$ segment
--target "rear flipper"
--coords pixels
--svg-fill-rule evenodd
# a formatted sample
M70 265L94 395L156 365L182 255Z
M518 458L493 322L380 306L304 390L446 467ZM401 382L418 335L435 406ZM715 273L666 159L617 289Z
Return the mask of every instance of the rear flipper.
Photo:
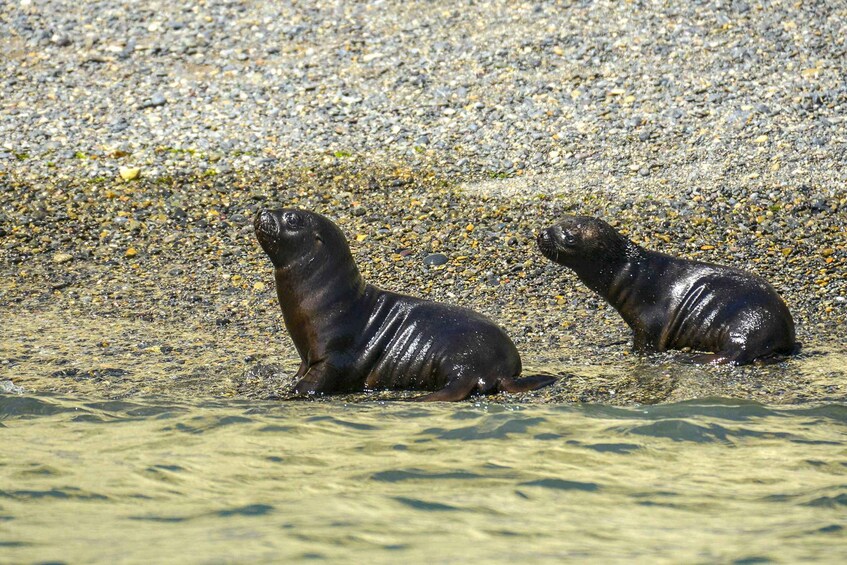
M520 393L535 390L554 383L557 379L553 376L541 375L535 375L520 378L508 377L499 378L496 382L496 387L488 387L484 392L498 392ZM459 401L467 398L479 384L478 379L457 379L438 391L412 399L416 401Z
M691 357L690 362L697 364L703 364L720 365L731 364L736 365L740 364L735 359L735 355L724 353L714 353L712 354L698 354Z
M548 375L533 375L519 378L509 377L500 378L497 383L497 390L502 392L519 393L536 390L552 384L556 382L558 378Z
M736 366L750 364L763 365L774 364L783 361L789 356L799 353L801 345L797 342L791 351L772 351L763 355L755 356L747 351L743 350L732 352L722 352L710 354L699 354L692 357L694 363L719 365L730 364Z
M463 379L457 379L451 382L445 387L437 391L421 396L413 398L412 401L427 402L436 401L453 402L466 399L477 385L476 379L468 378Z

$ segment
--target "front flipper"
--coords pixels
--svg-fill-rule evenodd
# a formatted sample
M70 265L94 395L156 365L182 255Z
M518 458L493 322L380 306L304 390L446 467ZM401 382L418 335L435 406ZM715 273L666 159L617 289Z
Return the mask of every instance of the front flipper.
M552 384L556 382L557 378L546 375L532 375L519 378L505 377L498 380L498 391L513 393L521 393L536 390Z
M325 362L321 362L310 366L298 383L294 386L294 393L304 395L329 394L337 391L341 383L340 372L334 367Z

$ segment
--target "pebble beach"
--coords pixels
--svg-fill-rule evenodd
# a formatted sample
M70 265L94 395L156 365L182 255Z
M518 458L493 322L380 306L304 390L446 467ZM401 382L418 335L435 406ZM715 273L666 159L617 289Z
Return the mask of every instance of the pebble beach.
M252 235L252 215L263 206L299 206L328 215L344 230L364 277L380 287L480 309L504 327L519 347L527 371L560 375L555 386L512 401L650 403L721 395L777 404L846 399L847 239L847 7L842 3L737 2L676 5L670 2L478 3L461 7L452 2L324 4L211 1L197 3L20 1L0 5L0 333L0 379L5 389L124 397L159 393L231 397L285 397L298 362L281 321L270 265ZM629 332L617 314L563 269L546 261L535 248L534 235L565 212L600 216L641 245L671 254L746 268L767 278L791 307L804 351L799 359L772 366L734 369L684 366L671 354L641 359L629 353Z

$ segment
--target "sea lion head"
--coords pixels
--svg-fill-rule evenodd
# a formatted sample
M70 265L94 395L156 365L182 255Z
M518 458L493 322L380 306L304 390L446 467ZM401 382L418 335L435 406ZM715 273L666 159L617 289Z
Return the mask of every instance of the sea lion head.
M559 223L540 232L537 238L539 249L547 258L556 263L573 268L589 262L603 262L618 259L626 252L628 240L622 236L606 222L597 218L586 216L565 216Z
M337 258L340 252L344 258L352 260L347 242L342 232L332 221L319 214L299 209L290 208L274 210L259 210L254 219L254 227L257 239L263 249L277 269L295 266L305 267L314 262L318 265L331 258Z

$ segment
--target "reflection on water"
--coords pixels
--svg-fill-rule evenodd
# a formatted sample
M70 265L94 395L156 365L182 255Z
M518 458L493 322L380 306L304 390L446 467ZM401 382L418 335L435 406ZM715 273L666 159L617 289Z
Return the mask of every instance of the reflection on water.
M90 402L51 397L0 396L0 434L4 446L0 472L0 562L239 562L304 559L356 562L438 562L503 561L557 562L569 558L621 563L636 559L683 562L843 561L847 552L847 407L836 405L789 409L717 400L682 403L634 409L612 407L479 404L421 406L407 403L273 402L180 403L157 400Z

